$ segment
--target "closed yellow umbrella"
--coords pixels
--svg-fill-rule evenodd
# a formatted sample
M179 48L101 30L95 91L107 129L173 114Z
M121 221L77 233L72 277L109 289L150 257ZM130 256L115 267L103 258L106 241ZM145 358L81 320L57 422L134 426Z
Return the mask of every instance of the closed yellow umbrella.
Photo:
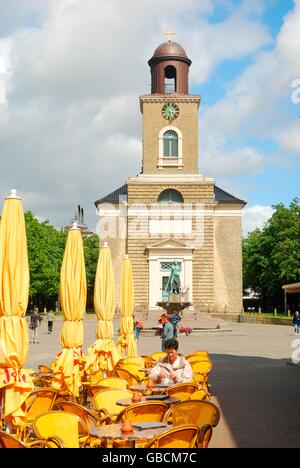
M121 316L120 331L120 336L118 342L118 348L119 352L122 357L128 356L136 356L137 354L136 337L135 339L133 312L134 314L134 290L132 270L130 259L126 255L122 263L120 290L120 312Z
M83 335L83 329L82 318L86 305L86 279L83 248L81 232L76 223L74 223L68 234L60 276L60 291L61 305L64 317L64 322L60 336L60 342L64 350L56 356L55 367L53 372L52 387L66 391L76 397L79 397L79 389L81 385L81 374Z
M101 370L110 372L119 360L119 354L113 341L114 333L113 320L115 308L115 284L110 247L105 243L103 248L100 251L96 272L94 294L94 306L98 320L96 331L96 335L97 339L93 345L89 347L85 369L88 374L95 374Z
M28 329L25 316L28 302L29 286L29 271L25 223L21 197L16 197L16 191L12 189L11 196L5 199L1 221L0 232L0 389L2 396L2 416L7 424L22 425L27 416L23 404L34 387L28 371L22 368L27 358L29 343Z

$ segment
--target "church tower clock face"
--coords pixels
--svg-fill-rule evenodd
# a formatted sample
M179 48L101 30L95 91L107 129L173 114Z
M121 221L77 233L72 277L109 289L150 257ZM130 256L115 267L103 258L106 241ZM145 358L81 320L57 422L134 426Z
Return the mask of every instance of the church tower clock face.
M170 102L164 105L162 109L162 113L163 117L167 120L173 120L177 118L179 114L179 108L177 104Z

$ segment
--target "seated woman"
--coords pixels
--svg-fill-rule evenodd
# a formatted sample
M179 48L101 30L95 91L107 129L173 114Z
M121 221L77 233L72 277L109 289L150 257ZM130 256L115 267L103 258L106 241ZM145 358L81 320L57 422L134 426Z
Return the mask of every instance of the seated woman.
M155 367L150 371L149 378L154 380L157 383L162 383L167 385L171 385L176 383L180 383L191 382L193 378L193 373L192 368L189 362L180 354L178 352L179 342L173 338L165 341L165 349L167 356L159 361Z

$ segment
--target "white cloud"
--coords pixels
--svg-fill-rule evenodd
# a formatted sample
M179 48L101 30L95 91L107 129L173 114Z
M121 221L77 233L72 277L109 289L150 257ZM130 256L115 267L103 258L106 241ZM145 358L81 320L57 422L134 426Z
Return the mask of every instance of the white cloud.
M297 121L284 128L284 129L279 136L278 140L283 150L289 152L294 153L299 156L300 154L300 123L298 118Z
M243 235L246 236L250 232L254 231L256 228L263 229L264 225L271 217L275 210L270 206L255 205L253 206L244 208L243 213Z
M147 62L156 47L165 40L161 33L169 27L176 29L175 41L181 42L192 60L191 77L195 83L202 83L217 66L225 60L252 56L259 50L270 43L270 36L260 17L262 13L258 2L243 2L242 7L229 9L229 17L219 24L208 24L207 15L213 12L219 2L211 0L189 0L173 3L171 9L169 0L127 0L123 2L115 0L27 0L16 0L0 1L0 35L11 33L6 39L10 45L3 73L7 88L7 106L0 110L1 184L3 197L15 186L24 195L24 206L42 218L49 218L56 226L65 225L73 215L74 207L80 202L88 216L88 223L93 230L97 221L93 201L115 189L130 176L139 173L142 161L142 121L139 109L138 96L150 92L150 71ZM201 121L201 133L206 139L205 160L210 173L228 175L260 171L264 162L264 155L243 144L240 150L229 151L223 139L237 134L241 127L248 134L247 127L259 122L264 119L273 101L265 88L270 72L264 77L266 69L276 69L276 61L270 52L259 55L256 65L246 73L234 84L224 100L207 112ZM263 101L257 107L257 96Z
M211 147L203 152L203 159L205 170L205 174L215 177L230 177L243 175L251 173L252 174L261 172L265 164L265 156L259 153L254 149L250 147L244 147L234 151L225 153L220 153L220 149L217 144L215 149L212 144Z

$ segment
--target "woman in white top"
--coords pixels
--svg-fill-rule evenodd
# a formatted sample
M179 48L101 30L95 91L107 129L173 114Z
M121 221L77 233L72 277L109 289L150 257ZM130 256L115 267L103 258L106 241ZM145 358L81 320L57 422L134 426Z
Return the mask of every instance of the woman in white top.
M160 383L170 385L177 383L181 383L190 382L193 380L193 372L190 363L180 354L178 352L179 342L174 338L165 341L165 348L167 356L160 360L156 365L151 371L149 375L149 378L153 379L156 383Z

